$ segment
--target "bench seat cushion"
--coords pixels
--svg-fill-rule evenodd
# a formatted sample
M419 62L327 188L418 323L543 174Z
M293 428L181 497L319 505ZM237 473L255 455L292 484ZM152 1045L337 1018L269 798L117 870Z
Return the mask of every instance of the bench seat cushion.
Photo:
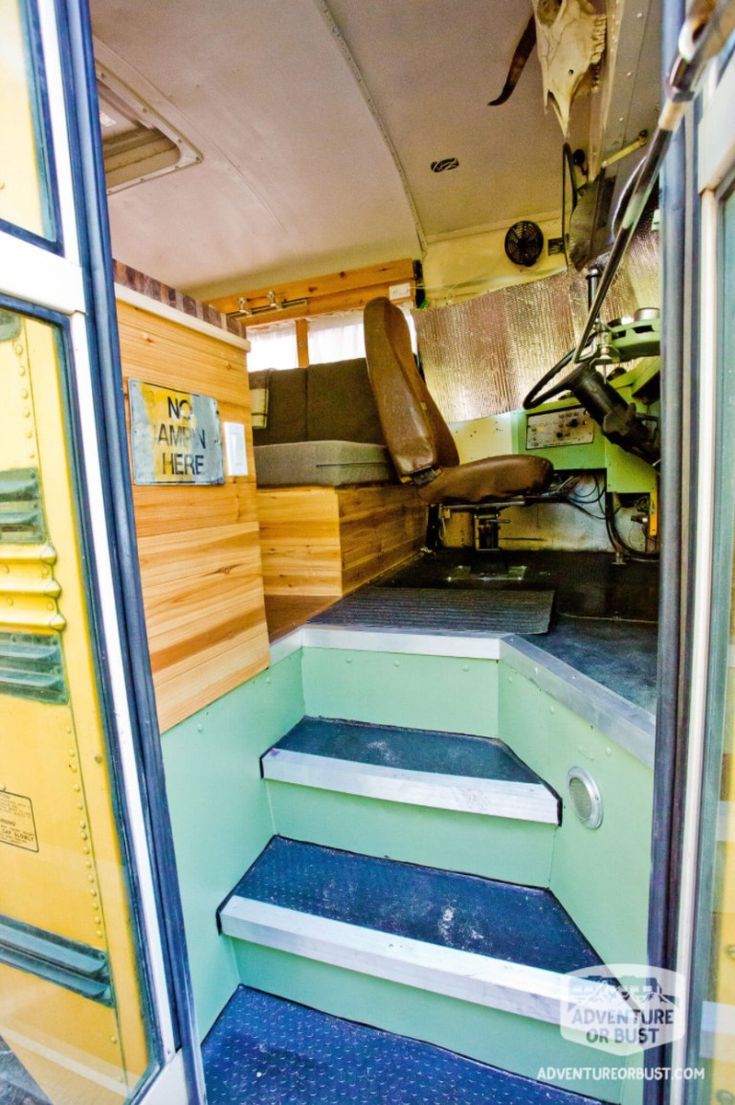
M317 485L338 486L353 484L396 481L395 473L387 449L381 445L358 442L327 440L323 441L306 441L256 446L254 450L257 483L259 487L268 486Z

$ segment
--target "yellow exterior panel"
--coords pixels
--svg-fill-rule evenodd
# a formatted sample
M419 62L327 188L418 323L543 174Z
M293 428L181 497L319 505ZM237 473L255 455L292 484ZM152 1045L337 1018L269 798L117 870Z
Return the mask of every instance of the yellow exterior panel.
M49 982L7 967L10 1006L5 1008L3 1035L20 1035L24 1052L35 1054L34 1066L47 1064L44 1087L52 1102L87 1100L79 1087L79 1070L90 1072L98 1062L105 1077L104 1090L92 1077L89 1101L104 1101L110 1092L121 1101L146 1070L149 1058L127 881L113 804L109 757L98 695L98 677L92 645L61 374L59 333L48 323L25 319L18 341L0 343L0 356L11 401L0 406L0 470L38 468L46 531L38 545L0 545L0 631L56 632L62 647L68 703L60 704L0 694L0 731L3 735L0 786L5 787L6 841L0 833L4 880L2 910L14 919L106 951L110 966L115 1004L112 1009ZM58 1079L47 1081L57 1052ZM83 1061L66 1062L70 1053L83 1055Z

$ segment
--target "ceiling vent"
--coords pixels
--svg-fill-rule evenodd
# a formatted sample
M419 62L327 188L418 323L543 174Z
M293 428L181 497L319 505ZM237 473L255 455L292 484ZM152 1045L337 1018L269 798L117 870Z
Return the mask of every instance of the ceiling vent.
M107 193L116 192L157 176L181 169L201 161L203 157L182 134L105 66L97 64L97 74L99 113Z
M440 173L458 168L460 163L456 157L448 157L440 160L433 161L430 166L432 172L436 173Z

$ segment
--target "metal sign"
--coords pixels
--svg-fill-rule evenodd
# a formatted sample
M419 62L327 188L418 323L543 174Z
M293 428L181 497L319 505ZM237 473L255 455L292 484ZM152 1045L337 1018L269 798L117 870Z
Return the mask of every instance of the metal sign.
M214 398L193 393L174 390L136 380L129 380L133 473L134 482L139 485L164 484L222 484L224 480L223 456L218 405Z

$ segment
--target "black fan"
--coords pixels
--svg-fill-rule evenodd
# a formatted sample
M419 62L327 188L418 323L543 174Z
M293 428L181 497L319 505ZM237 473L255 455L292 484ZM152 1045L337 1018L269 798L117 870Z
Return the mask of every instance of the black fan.
M528 267L533 266L539 258L543 249L544 237L540 227L532 221L523 220L516 223L507 231L505 238L505 252L509 259L516 264Z

